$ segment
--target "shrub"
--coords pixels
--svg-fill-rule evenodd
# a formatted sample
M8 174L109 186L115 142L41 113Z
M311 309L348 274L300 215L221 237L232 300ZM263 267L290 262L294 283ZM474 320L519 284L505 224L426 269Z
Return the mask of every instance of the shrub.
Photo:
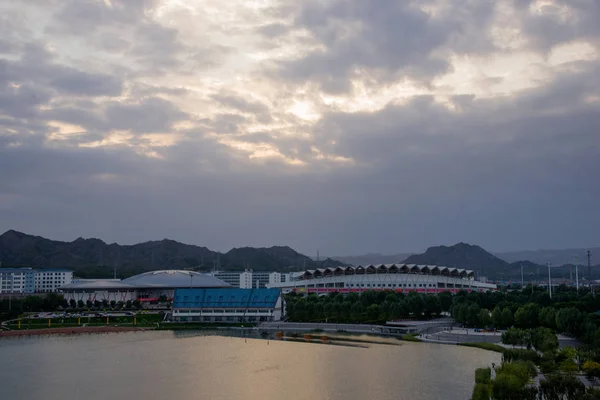
M472 347L503 353L507 350L506 348L497 344L492 343L480 342L468 342L466 343L459 343L460 346L471 347Z
M476 383L475 388L474 386L473 393L471 399L474 400L489 400L491 396L492 391L491 386L490 384L478 383Z
M540 382L540 394L547 399L579 399L583 397L586 391L583 383L576 377L572 375L566 375L554 374L548 376Z
M600 377L600 363L599 363L592 361L586 361L583 366L583 369L587 377L592 380L597 378Z
M475 379L476 383L489 384L491 380L491 369L489 368L480 368L475 371Z
M539 356L537 352L532 350L520 349L507 349L504 351L503 360L505 362L510 362L522 360L525 361L530 361L536 364L539 362Z

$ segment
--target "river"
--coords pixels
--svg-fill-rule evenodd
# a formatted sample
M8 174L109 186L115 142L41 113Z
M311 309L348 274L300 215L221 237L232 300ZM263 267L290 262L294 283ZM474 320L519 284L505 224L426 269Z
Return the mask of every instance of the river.
M403 342L393 339L376 339L392 345L369 344L364 347L355 347L286 341L243 338L205 333L155 332L130 332L122 333L11 338L0 339L0 392L5 399L50 400L80 399L93 400L121 399L300 400L308 399L323 400L331 399L464 400L469 398L474 384L474 370L500 360L499 354L478 349L434 344Z

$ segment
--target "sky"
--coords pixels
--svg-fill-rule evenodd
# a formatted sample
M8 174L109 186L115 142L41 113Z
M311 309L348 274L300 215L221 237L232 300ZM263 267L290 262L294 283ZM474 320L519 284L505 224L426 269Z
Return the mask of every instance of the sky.
M60 240L94 237L124 244L168 238L225 252L233 247L288 245L308 255L387 253L425 250L428 246L469 242L493 251L600 246L600 9L598 0L423 0L417 1L307 0L0 0L0 231L12 229Z

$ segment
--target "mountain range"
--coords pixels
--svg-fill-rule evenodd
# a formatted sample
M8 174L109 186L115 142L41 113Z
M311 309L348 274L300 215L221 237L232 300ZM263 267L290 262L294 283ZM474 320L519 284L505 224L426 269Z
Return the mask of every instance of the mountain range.
M590 250L592 255L600 255L600 247L594 247L590 248L552 249L529 250L505 252L490 252L495 256L510 263L527 260L537 264L544 265L550 263L555 266L577 263L586 266L587 262L586 252ZM332 258L354 265L370 264L393 263L402 262L415 253L401 253L390 255L386 255L375 253L369 253L364 255L344 256L332 256Z
M431 247L421 254L399 254L388 256L377 254L369 254L361 256L339 257L334 257L350 264L358 265L400 262L411 264L441 265L474 270L478 276L485 276L493 280L520 281L522 267L524 280L542 280L547 279L547 262L552 264L552 276L561 279L570 279L572 273L575 277L573 258L574 253L579 255L579 274L581 278L588 277L586 249L548 250L529 251L493 254L478 246L465 243L459 243L452 246L437 246ZM600 265L591 267L591 275L594 280L600 278ZM600 248L591 248L592 254L600 254ZM503 257L506 253L510 256Z
M28 266L40 268L55 268L60 267L74 269L77 276L84 278L106 277L112 275L115 269L119 277L125 277L147 271L161 269L192 269L200 271L206 271L214 269L235 270L251 269L265 271L284 271L345 265L343 262L329 259L316 261L286 246L274 246L266 248L245 247L232 249L226 253L215 252L205 247L190 245L167 239L130 245L108 244L99 239L87 239L79 238L71 242L56 241L15 231L9 230L0 236L0 262L5 266Z
M60 267L73 269L76 275L82 278L110 277L115 271L117 276L122 278L146 271L161 269L192 269L197 271L250 269L264 271L294 271L335 266L404 262L410 264L440 265L474 270L478 276L484 276L494 280L521 280L521 269L526 280L542 280L547 278L547 266L531 260L521 259L510 262L477 246L461 242L452 246L436 246L428 248L424 253L384 256L376 254L354 257L329 258L317 261L286 246L277 246L257 248L249 247L234 248L225 253L216 252L205 247L190 245L167 239L130 245L108 244L99 239L87 239L79 238L71 242L56 241L11 230L0 235L0 263L4 266L27 266L39 268L53 268ZM554 264L552 275L556 278L570 278L573 269L571 264ZM587 267L579 268L580 278L588 277ZM599 265L592 268L592 278L598 278ZM536 251L524 254L537 255ZM520 254L515 252L512 259ZM555 250L555 258L560 253ZM571 254L574 250L565 250Z

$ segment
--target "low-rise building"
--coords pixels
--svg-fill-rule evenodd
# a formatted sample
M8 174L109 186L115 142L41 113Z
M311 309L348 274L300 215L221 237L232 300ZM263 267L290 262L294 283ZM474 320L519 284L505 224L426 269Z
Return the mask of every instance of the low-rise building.
M268 289L264 288L254 289L195 289L176 289L171 316L172 321L189 322L207 322L230 323L276 321L281 320L283 315L283 298L279 289Z

